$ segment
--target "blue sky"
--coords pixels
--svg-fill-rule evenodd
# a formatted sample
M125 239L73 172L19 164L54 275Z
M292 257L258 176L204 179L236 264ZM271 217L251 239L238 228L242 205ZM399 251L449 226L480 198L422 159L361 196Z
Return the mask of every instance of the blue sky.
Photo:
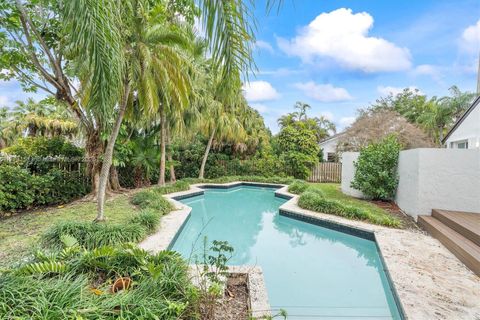
M265 0L256 1L257 33L257 42L254 54L258 71L245 86L245 93L251 106L259 110L274 133L278 131L276 121L281 115L292 111L295 101L307 102L312 106L311 115L324 115L332 120L340 130L353 121L357 109L366 106L380 97L407 87L414 87L429 95L445 96L450 86L456 84L463 90L475 91L476 85L476 65L480 48L480 0L418 0L414 1L372 0L283 0L283 5L278 13L274 11L267 15L265 9ZM43 92L33 93L24 93L16 82L0 82L0 105L12 106L15 100L24 100L31 95L38 99L44 96Z
M354 119L358 108L366 106L380 97L407 87L415 87L429 96L435 95L442 96L447 94L450 86L457 85L463 90L475 91L476 85L476 65L480 48L480 0L446 1L437 0L405 1L355 0L349 1L317 0L284 0L284 4L278 14L274 12L266 15L263 1L257 1L256 15L258 20L257 44L255 54L258 72L245 87L246 95L251 105L259 110L274 133L278 131L276 121L281 114L292 111L293 105L298 99L312 105L311 115L325 115L337 124L340 130Z

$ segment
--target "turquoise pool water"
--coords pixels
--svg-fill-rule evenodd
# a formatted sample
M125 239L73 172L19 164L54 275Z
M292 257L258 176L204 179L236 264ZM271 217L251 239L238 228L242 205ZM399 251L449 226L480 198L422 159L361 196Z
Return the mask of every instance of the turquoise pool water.
M401 319L385 274L376 246L374 242L279 215L278 208L287 200L273 196L276 189L247 186L241 186L229 189L206 189L204 195L188 198L180 201L193 209L190 217L172 247L186 258L195 261L194 255L201 256L203 248L203 238L207 235L208 241L219 240L226 240L235 248L234 256L228 264L235 265L257 265L262 267L272 310L287 309L289 319Z

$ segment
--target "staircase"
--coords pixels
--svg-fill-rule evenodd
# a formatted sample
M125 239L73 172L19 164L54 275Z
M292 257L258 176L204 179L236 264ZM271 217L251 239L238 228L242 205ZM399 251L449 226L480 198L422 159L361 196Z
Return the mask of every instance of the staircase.
M477 275L480 276L480 214L474 213L452 211L433 209L431 216L418 216L418 223L421 227L437 239L447 248L460 260Z

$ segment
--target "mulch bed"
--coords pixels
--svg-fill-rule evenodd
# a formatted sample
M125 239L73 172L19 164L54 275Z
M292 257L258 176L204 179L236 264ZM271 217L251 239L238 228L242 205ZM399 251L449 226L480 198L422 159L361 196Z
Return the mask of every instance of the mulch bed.
M376 201L370 200L369 202L381 208L386 211L391 215L398 218L402 221L403 227L403 229L418 230L416 231L421 230L416 223L412 217L404 213L394 202L388 201Z
M215 311L215 320L242 320L249 319L249 295L247 282L248 278L246 274L231 274L228 278L224 297L218 304Z

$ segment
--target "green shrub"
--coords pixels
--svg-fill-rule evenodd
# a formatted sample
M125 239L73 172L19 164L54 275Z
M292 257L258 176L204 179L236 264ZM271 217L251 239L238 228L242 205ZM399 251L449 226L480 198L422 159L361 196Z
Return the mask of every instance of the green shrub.
M311 171L311 167L320 160L318 156L320 151L315 132L302 122L299 122L294 125L290 125L283 127L279 134L275 137L275 147L279 154L279 158L284 167L284 172L297 178L302 179L307 179Z
M319 190L308 189L299 197L298 204L301 208L323 213L336 215L351 219L365 220L376 224L394 227L399 227L401 222L397 219L388 215L380 216L372 214L369 210L350 205L345 204L338 200L329 199L322 196L321 191L318 193Z
M173 209L171 204L164 198L163 198L161 194L153 189L147 189L149 190L144 190L136 193L132 196L131 203L138 206L142 209L146 209L149 208L157 211L161 213L162 215L167 213Z
M133 218L131 219L131 223L136 224L138 224L146 228L146 230L150 233L156 230L158 225L160 224L160 220L161 216L158 212L147 210L141 212Z
M295 180L293 183L288 186L288 191L291 193L296 194L300 194L304 192L309 187L308 183L302 180Z
M56 167L58 162L54 161L46 161L45 158L58 158L59 162L66 160L71 161L76 161L82 159L84 154L83 149L75 146L61 137L45 138L47 137L28 137L19 139L11 146L2 150L4 153L17 156L16 165L26 169L31 172L37 174L45 174L52 169Z
M56 169L53 169L42 175L36 175L32 174L27 170L15 166L3 164L0 167L0 197L0 216L13 211L39 206L64 203L85 195L89 192L89 185L82 179L81 174L74 172L69 172Z
M35 201L36 185L40 183L36 181L39 179L33 176L26 170L14 166L4 165L0 165L0 212L19 210L18 209L30 207Z
M180 180L172 184L167 184L166 186L160 187L155 187L151 188L153 191L157 193L162 195L176 192L189 190L190 186L188 182L186 181Z
M351 187L361 191L366 196L373 199L389 200L394 197L398 183L398 179L397 170L399 154L401 147L395 135L389 135L381 141L377 143L373 143L362 149L358 158L354 164L355 168L354 178L351 183Z

